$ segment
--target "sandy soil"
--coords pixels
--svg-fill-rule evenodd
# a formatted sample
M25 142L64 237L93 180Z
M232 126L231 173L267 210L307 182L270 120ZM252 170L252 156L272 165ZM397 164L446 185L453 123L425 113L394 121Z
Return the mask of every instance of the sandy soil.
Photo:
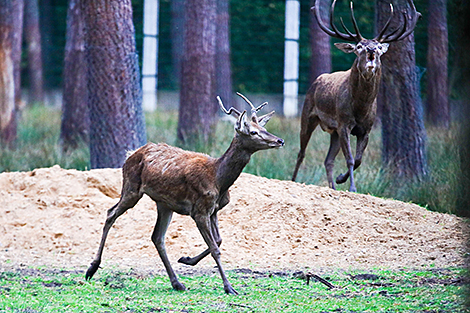
M433 264L437 267L462 266L464 253L463 244L468 230L464 221L452 215L431 212L416 205L359 194L334 191L328 188L263 178L243 173L231 189L231 202L219 215L222 239L222 259L226 269L250 267L271 270L279 269L338 268L346 269L380 267L395 268L428 266ZM121 185L121 171L116 169L93 170L85 172L65 170L55 166L30 172L0 173L0 267L21 266L51 266L80 269L86 269L96 253L107 210L118 201ZM156 205L145 196L136 206L118 219L109 236L103 258L102 267L117 267L145 270L162 270L163 267L150 238L156 219ZM184 270L186 266L175 263L179 257L198 254L206 247L191 218L175 214L167 234L166 242L168 254L176 270ZM201 268L212 268L215 264L210 256L197 265Z

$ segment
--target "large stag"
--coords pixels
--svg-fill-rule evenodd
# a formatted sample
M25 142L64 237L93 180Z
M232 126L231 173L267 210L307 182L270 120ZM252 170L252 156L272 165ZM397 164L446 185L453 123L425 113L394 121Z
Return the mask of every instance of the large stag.
M324 24L321 18L319 0L316 0L312 9L320 27L329 36L355 43L335 43L336 47L346 53L355 53L357 56L352 66L348 71L344 71L320 75L313 83L307 93L302 112L300 138L300 149L292 179L295 181L299 168L305 156L305 151L312 133L318 125L331 135L329 150L324 164L326 169L328 183L331 188L335 189L333 178L334 159L341 148L347 162L347 171L336 178L337 185L343 183L350 177L350 191L356 192L353 175L353 171L361 164L363 153L368 143L369 134L376 117L376 101L381 75L381 63L380 58L388 49L389 43L403 39L412 33L421 14L417 12L412 0L407 0L412 11L410 22L407 14L403 11L403 24L391 31L387 31L393 16L393 5L390 3L390 15L383 28L374 39L363 39L354 16L352 1L350 6L351 18L355 33L349 31L341 18L341 25L346 33L340 32L334 24L334 11L336 0L332 2L330 13L330 28ZM354 159L349 139L351 134L357 136L356 154Z
M241 113L233 108L226 110L221 100L217 98L221 108L225 113L236 117L235 134L230 146L223 156L215 158L199 153L187 151L164 144L148 143L130 155L123 166L123 186L119 202L108 211L107 217L97 255L86 273L86 279L90 279L99 267L106 239L109 231L117 218L129 209L135 206L145 193L157 203L158 216L152 239L169 276L173 289L178 290L186 290L185 286L179 282L171 266L165 250L164 237L171 220L173 212L191 216L209 248L194 258L181 257L178 262L190 265L195 265L210 253L214 259L223 281L225 293L237 294L225 276L221 263L219 247L222 241L218 227L217 212L229 203L229 187L233 184L249 161L252 154L256 151L284 146L284 141L266 131L264 127L274 112L258 117L257 112L268 103L266 102L255 108L247 98L239 94L252 108L250 117L245 111Z

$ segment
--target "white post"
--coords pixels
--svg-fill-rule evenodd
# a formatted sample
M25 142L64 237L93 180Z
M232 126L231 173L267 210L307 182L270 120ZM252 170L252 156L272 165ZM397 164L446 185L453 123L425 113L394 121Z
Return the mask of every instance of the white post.
M298 0L286 0L286 11L285 15L286 19L285 24L285 50L284 73L284 96L283 109L285 117L295 117L298 113L298 87L299 65L299 47L298 40L299 42L300 9L300 4Z
M159 0L144 0L144 5L143 44L143 55L142 78L143 104L143 109L146 111L155 111L157 104L157 89L158 67L158 24L159 4Z

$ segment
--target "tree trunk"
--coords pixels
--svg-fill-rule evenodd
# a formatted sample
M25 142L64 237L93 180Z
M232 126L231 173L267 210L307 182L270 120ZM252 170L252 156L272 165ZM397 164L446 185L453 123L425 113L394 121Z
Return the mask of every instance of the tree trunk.
M332 69L331 53L330 44L330 38L325 32L321 30L314 14L310 14L310 45L312 54L310 64L310 83L313 83L318 76L324 73L330 73ZM325 1L321 2L321 6L320 10L322 18L326 21L328 21L329 3ZM310 3L312 7L316 0L311 0Z
M447 23L446 12L447 14L446 0L428 0L428 7L429 18L428 29L428 43L427 66L427 117L429 122L436 126L445 127L449 127L450 123L450 111L448 97L448 73L447 69L448 51L448 42Z
M391 43L387 52L382 57L382 81L378 97L378 101L382 108L382 138L383 142L382 153L384 166L389 168L396 178L419 178L426 174L426 156L425 152L426 134L423 121L421 102L419 95L419 86L417 70L415 63L414 35L412 34L403 40ZM384 1L377 1L377 19L378 25L377 29L381 29L389 15L389 4ZM396 12L400 12L405 9L403 4L395 3ZM395 29L398 21L403 23L402 19L395 18L391 25L390 29ZM395 13L395 17L400 15Z
M185 10L185 40L182 64L182 76L180 92L180 100L178 130L178 139L184 144L188 144L197 139L207 142L213 130L217 105L215 94L216 83L215 78L216 46L215 48L216 34L216 0L187 0Z
M185 4L185 0L171 0L171 12L172 16L171 21L171 33L172 53L173 73L172 78L174 81L175 85L179 85L181 81L181 63L184 46L184 36L185 22L184 18Z
M21 35L23 16L23 1L0 0L0 143L8 145L13 145L17 135L16 107L17 109L16 100L19 104L20 95L20 67L21 45Z
M84 18L81 12L80 0L69 0L67 16L67 26L66 41L64 61L63 80L64 84L63 89L62 115L60 141L64 150L72 149L76 148L81 141L88 143L89 124L88 103L87 104L88 96L85 57Z
M140 79L137 54L135 48L135 36L132 18L132 8L130 0L83 0L82 5L82 12L85 17L85 51L87 68L89 115L90 113L90 155L92 168L121 167L125 160L127 151L135 149L146 143L145 124L142 108L142 95L139 83Z
M24 33L27 46L28 58L29 80L29 103L44 103L43 75L41 41L41 37L39 27L39 17L38 0L25 0Z
M229 0L217 0L217 12L216 57L216 94L221 97L228 107L232 106L236 107L234 104L233 98L230 51L230 25L229 4Z

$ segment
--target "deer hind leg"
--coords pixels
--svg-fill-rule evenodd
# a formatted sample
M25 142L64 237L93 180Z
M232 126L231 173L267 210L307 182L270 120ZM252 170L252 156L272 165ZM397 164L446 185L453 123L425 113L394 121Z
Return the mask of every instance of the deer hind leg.
M104 247L107 237L109 231L116 220L120 216L129 209L135 206L142 196L139 192L128 192L124 192L118 203L108 210L107 214L107 218L104 226L101 240L99 248L95 258L88 269L86 273L86 280L91 279L99 267Z
M181 263L192 266L196 265L197 263L210 254L210 249L207 249L200 254L192 258L190 257L181 257L177 262ZM217 213L214 213L211 217L211 231L215 241L218 247L220 247L222 242L222 239L219 232L218 226L218 222Z
M356 154L354 164L354 170L355 170L361 165L362 161L363 154L368 144L369 137L367 133L366 135L360 136L357 137ZM336 178L336 182L339 184L346 182L350 175L348 170L348 172L341 174Z
M340 149L340 144L339 137L337 132L333 132L330 137L330 145L328 153L324 163L327 175L328 183L330 188L335 189L335 185L333 179L333 175L334 161Z
M186 288L183 284L179 282L177 276L172 268L167 255L164 241L166 232L171 221L173 212L167 207L163 204L159 203L157 205L158 215L156 225L153 232L152 236L152 240L164 265L170 280L172 286L174 290L181 291L186 290Z
M213 236L211 229L211 224L210 217L202 214L198 214L193 217L200 232L205 241L209 248L210 253L214 259L216 263L224 285L224 291L228 294L232 294L236 295L238 294L231 285L228 280L223 270L220 258L220 251L218 246L216 242L215 236ZM218 234L218 228L217 231Z
M316 117L302 118L300 136L300 150L298 154L296 164L292 178L292 181L295 181L300 166L304 159L307 146L313 132L319 123L319 119L315 116Z

